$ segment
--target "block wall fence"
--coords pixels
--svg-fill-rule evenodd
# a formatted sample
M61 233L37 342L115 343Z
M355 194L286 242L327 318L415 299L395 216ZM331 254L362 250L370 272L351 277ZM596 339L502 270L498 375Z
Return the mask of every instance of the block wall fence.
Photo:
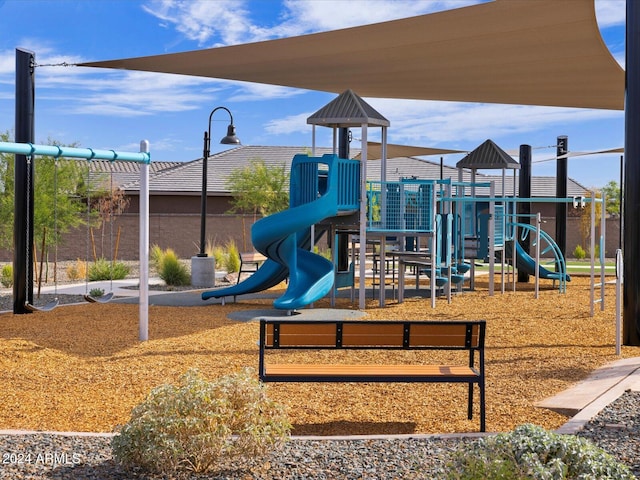
M150 214L150 245L156 244L163 248L173 248L180 258L187 259L198 253L198 244L200 233L200 214L157 214ZM117 260L138 260L138 250L139 219L137 214L125 214L117 217L113 225L113 244L110 240L110 226L106 226L103 239L101 229L93 229L97 257L111 258L110 245L115 248L118 227L120 227L120 237ZM254 248L251 243L251 227L255 218L251 215L212 214L207 216L207 238L212 240L216 245L224 245L232 239L240 251L250 251ZM72 231L65 235L63 242L58 245L58 260L63 261L80 259L84 260L93 258L91 241L87 258L87 228L83 227ZM612 258L619 247L619 218L609 218L606 223L606 256ZM569 217L567 232L567 257L571 258L575 247L579 244L586 248L581 238L579 218ZM555 219L542 217L542 229L553 237L555 233ZM0 250L0 262L6 263L12 261L13 255L10 250ZM49 260L53 262L53 251L49 252Z

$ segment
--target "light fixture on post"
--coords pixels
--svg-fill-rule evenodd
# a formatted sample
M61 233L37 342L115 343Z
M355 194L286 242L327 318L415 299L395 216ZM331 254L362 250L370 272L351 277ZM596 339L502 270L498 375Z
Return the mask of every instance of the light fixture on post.
M192 257L192 285L197 286L213 286L215 277L213 266L209 264L214 259L208 260L208 256L205 251L206 235L207 195L207 174L208 159L210 155L211 124L214 113L219 110L225 110L229 115L230 119L230 123L227 128L227 135L221 139L220 144L229 145L238 145L241 143L239 139L236 135L233 117L229 109L223 106L220 106L213 109L209 115L208 130L204 132L203 162L202 173L201 212L200 239L200 247L199 252L196 257ZM204 259L200 263L196 259Z

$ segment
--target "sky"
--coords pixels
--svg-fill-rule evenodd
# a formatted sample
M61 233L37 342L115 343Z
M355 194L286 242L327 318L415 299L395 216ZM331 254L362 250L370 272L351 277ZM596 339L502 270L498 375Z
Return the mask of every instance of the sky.
M24 48L35 52L37 66L35 78L36 89L35 126L36 143L54 142L103 149L139 152L139 140L149 140L152 161L189 161L203 157L203 133L208 127L209 114L217 106L226 106L231 112L242 145L311 147L312 131L305 119L335 98L335 94L273 86L167 74L111 70L72 66L77 63L187 51L319 32L462 7L487 0L0 0L0 132L13 130L15 118L15 48ZM391 143L471 151L489 138L508 152L517 152L521 143L533 146L533 176L555 176L556 137L567 134L570 152L587 152L624 146L624 113L620 111L448 102L364 98L390 122L387 140ZM620 178L620 153L570 158L568 175L586 187L601 187ZM624 67L625 0L595 0L598 22L603 39L616 60ZM217 111L212 120L212 153L224 148L216 142L225 135L229 119L224 111ZM444 163L453 166L463 155L445 155ZM330 146L330 136L318 137L317 146ZM353 132L352 148L359 148L358 129ZM441 157L424 157L439 163Z

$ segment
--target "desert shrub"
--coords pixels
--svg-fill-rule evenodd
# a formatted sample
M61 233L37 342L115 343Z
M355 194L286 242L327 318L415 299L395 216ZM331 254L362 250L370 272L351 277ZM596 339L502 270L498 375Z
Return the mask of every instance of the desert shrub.
M89 291L89 295L94 298L99 298L103 296L105 292L104 289L98 288L93 288Z
M163 256L163 251L161 247L157 244L153 244L150 249L149 256L151 265L157 272L160 268L160 264Z
M513 480L536 479L575 479L622 480L634 478L628 467L597 446L585 439L571 435L563 435L555 434L535 425L527 424L517 427L514 431L484 438L458 449L453 455L452 460L447 467L447 478L451 480L485 480L506 479Z
M267 398L265 387L257 380L255 372L246 368L242 372L223 377L213 382L206 381L196 370L190 370L180 378L178 386L166 384L153 389L144 401L133 409L129 422L122 427L112 441L113 454L116 461L128 468L137 468L152 472L169 474L181 471L204 472L216 472L250 466L256 460L287 440L291 428L283 407Z
M74 281L85 279L87 274L87 269L86 262L78 258L75 263L67 266L65 271L68 279Z
M223 267L226 266L227 260L227 254L222 246L217 246L213 247L211 252L211 256L213 256L216 267L219 266Z
M89 281L112 280L117 280L124 279L129 273L129 267L125 264L121 262L113 262L109 261L104 258L100 258L89 266L88 273L88 277Z
M582 260L586 258L586 252L582 246L581 245L577 245L574 250L573 253L574 258L579 259L577 260Z
M2 267L0 274L0 282L4 288L9 288L13 286L13 268L11 264L7 264Z
M160 258L157 269L159 277L168 285L178 286L185 285L189 285L191 280L188 268L180 262L174 250L169 248L161 252Z
M205 244L205 247L204 252L210 257L214 257L214 252L216 248L216 244L214 240L210 238L208 238Z
M226 249L227 253L225 266L228 273L237 272L240 270L240 259L239 252L237 246L233 240L230 240L226 245Z

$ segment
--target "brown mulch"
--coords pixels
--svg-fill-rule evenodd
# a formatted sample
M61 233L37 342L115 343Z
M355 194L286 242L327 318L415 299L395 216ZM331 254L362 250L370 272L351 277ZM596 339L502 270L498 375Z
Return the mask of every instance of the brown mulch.
M152 387L175 380L189 368L196 368L211 379L247 366L257 368L258 352L258 323L229 321L226 315L238 309L254 310L272 307L270 300L248 300L240 298L237 304L190 307L150 307L149 342L138 342L138 305L92 304L60 307L51 312L26 315L0 314L0 429L108 432L127 421L132 407L143 400ZM552 429L564 424L566 417L534 406L537 401L560 392L585 377L596 368L619 358L615 355L615 286L606 286L605 312L597 305L595 316L590 318L588 278L577 278L568 284L567 294L560 294L549 282L542 281L539 299L534 299L533 284L518 284L518 291L501 294L499 284L493 297L488 297L486 280L476 280L476 291L456 295L450 305L441 297L433 310L428 299L407 298L403 304L391 303L379 309L377 301L369 300L367 316L372 319L487 319L487 431L508 431L520 424L530 422ZM466 386L446 384L293 384L269 384L269 396L288 405L295 434L347 434L438 433L478 431L478 419L466 420ZM363 361L388 362L390 353L378 352L358 353ZM640 355L638 347L623 347L623 358ZM356 309L348 300L339 298L337 308ZM316 308L328 308L328 301L316 302ZM307 361L320 360L323 355L307 356Z

